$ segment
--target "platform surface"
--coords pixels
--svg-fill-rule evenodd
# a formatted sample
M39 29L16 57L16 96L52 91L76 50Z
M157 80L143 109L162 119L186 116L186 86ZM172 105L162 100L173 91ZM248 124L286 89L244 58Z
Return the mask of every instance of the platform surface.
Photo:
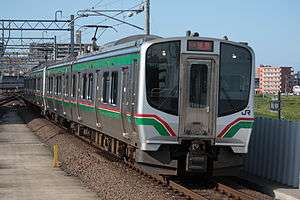
M260 187L260 188L264 193L268 194L276 199L283 200L300 200L300 189L296 188L294 188L282 185L256 176L251 175L246 173L242 173L241 177L244 179L256 184L256 185Z
M78 178L69 176L61 170L56 168L52 168L52 156L49 148L39 141L39 139L30 131L19 117L14 112L10 112L0 117L0 200L61 200L91 200L98 199L96 194L83 187Z

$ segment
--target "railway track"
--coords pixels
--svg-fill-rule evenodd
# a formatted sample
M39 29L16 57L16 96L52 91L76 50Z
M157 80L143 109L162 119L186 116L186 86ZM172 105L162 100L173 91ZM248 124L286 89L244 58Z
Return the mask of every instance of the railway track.
M14 96L1 96L0 99L0 106L4 105L5 104L10 102L11 101L16 100L16 97Z
M191 180L193 181L186 182L186 180L179 180L181 179L174 180L169 177L157 175L152 174L145 171L141 168L130 162L125 162L128 166L141 174L156 181L162 185L174 191L175 193L179 193L182 197L187 199L204 200L224 199L237 200L256 200L257 198L249 195L245 193L239 191L231 187L218 182L210 181L209 180L199 181Z
M208 200L217 199L240 200L254 200L258 198L256 198L233 188L222 183L217 182L212 180L208 185L207 181L188 181L177 179L173 179L172 177L155 174L145 170L137 164L126 160L122 160L128 167L136 171L140 174L156 182L162 186L162 187L166 187L171 190L179 196L180 196L180 199L185 199ZM87 138L83 136L75 135L84 141L88 143L101 150L102 152L107 153L110 157L115 156L116 159L119 159L119 157L111 152L107 151L107 149L96 146ZM67 129L58 124L57 125L67 131ZM103 157L103 153L99 154ZM0 104L2 102L0 99ZM50 120L51 121L55 123L54 121Z

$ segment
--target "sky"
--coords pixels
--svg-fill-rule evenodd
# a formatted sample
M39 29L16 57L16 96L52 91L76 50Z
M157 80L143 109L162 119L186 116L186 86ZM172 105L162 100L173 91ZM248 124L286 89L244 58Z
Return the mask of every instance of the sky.
M184 36L187 30L200 33L200 36L221 38L226 35L230 40L247 42L254 49L256 58L256 66L261 64L279 66L293 66L296 71L300 71L300 0L266 0L262 1L256 0L247 1L239 0L212 0L208 1L198 0L188 0L184 1L174 0L151 0L151 33L163 37ZM76 14L78 10L94 8L97 9L128 9L141 3L141 0L43 0L0 0L1 4L0 9L0 19L54 19L54 12L58 10L63 10L63 18L68 18L72 14ZM98 44L102 44L114 40L133 34L140 34L144 32L125 25L116 26L118 33L111 30L106 30L102 36L98 38ZM104 18L98 17L77 19L75 23L75 28L83 31L83 41L88 42L91 40L94 31L90 29L86 30L80 26L87 24L93 24L101 22ZM125 15L120 18L139 26L143 26L144 20L143 12L130 18ZM60 33L47 32L43 35L51 37L56 34L59 41L69 41L69 34L60 32ZM101 24L114 25L118 22L111 21L107 21ZM35 36L42 33L23 33L23 35Z

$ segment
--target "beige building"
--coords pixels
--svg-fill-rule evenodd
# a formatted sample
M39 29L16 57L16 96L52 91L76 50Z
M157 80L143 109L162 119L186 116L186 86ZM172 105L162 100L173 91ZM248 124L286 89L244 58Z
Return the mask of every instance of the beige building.
M258 88L256 88L256 93L261 94L276 94L280 91L283 93L288 93L292 92L293 80L293 68L291 67L275 67L267 65L260 65L260 66L256 68L256 77L259 81Z

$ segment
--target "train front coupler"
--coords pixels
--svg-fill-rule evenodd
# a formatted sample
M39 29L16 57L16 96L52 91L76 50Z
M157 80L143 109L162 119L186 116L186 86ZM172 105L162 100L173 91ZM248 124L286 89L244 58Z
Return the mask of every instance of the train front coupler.
M194 141L190 141L184 145L186 150L185 156L184 156L178 160L177 174L180 176L199 175L212 175L213 167L213 161L215 160L216 156L215 151L214 151L210 140L192 140Z

